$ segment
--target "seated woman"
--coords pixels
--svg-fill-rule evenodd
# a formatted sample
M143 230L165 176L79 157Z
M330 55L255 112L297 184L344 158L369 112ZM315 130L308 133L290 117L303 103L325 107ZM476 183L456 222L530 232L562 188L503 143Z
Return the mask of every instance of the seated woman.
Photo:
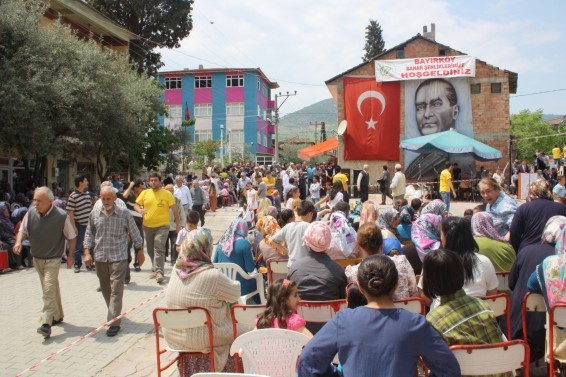
M367 300L368 304L354 309L345 309L338 312L304 348L301 354L298 373L298 377L325 376L355 376L359 377L392 376L415 376L417 362L421 356L433 376L460 376L459 364L446 344L430 325L423 316L394 307L393 296L398 279L398 274L392 259L382 255L373 255L363 260L358 270L358 287ZM339 372L331 363L337 353L343 371Z
M481 344L491 344L504 341L504 336L500 329L494 314L489 304L481 299L467 295L463 289L465 278L465 268L460 257L454 252L444 249L437 249L427 254L423 264L423 290L428 297L440 300L440 305L432 310L427 314L426 319L443 338L448 345Z
M365 202L364 201L362 208L361 215L360 213L359 226L360 226L367 222L376 222L378 217L379 211L378 207L373 201L369 200Z
M297 283L300 296L303 300L320 301L344 299L347 280L343 268L332 260L326 253L331 243L331 231L328 225L319 221L315 221L307 226L303 238L304 243L308 247L309 251L306 256L296 260L289 269L287 278ZM321 325L317 323L308 323L307 327L313 334L320 329Z
M344 200L344 196L342 191L343 189L343 185L341 181L335 181L332 185L327 195L316 203L315 202L315 207L323 209L319 213L319 217L322 218L333 210L334 206L339 202ZM320 206L326 202L326 207L320 207Z
M404 244L411 241L411 232L414 215L415 213L412 207L408 206L404 206L400 208L399 219L399 223L397 226L397 231L400 237L400 241Z
M312 333L306 327L306 322L301 316L297 314L297 309L299 302L298 288L296 283L286 279L277 279L268 289L266 307L265 311L258 316L256 323L256 329L273 328L281 328L296 331L304 334L312 338Z
M483 255L489 258L493 265L496 272L505 272L510 271L516 258L515 251L510 243L506 242L505 238L498 233L493 224L493 218L491 214L487 212L479 212L472 215L471 222L472 230L474 238L478 246L478 252Z
M478 253L478 248L472 234L470 221L464 218L456 217L449 217L441 223L441 235L442 247L455 252L457 256L461 259L464 269L464 282L463 289L467 295L480 298L497 293L498 281L493 265L487 257ZM424 295L420 295L432 309L440 304L439 300L437 299L431 303L431 298ZM422 291L423 285L422 278L419 282L419 287ZM422 277L426 273L423 267Z
M391 207L381 210L378 216L377 225L381 228L383 239L394 238L399 239L398 232L396 228L399 222L399 211Z
M240 295L240 282L230 280L212 265L210 258L210 254L212 246L212 238L208 230L199 227L192 237L187 237L183 243L169 283L166 289L166 306L170 308L185 308L195 306L206 308L210 313L213 325L215 366L217 371L223 371L228 358L230 345L233 341L233 333L229 309L230 304L237 302ZM179 329L164 330L164 336L169 346L175 349L186 349L208 351L209 347L209 340L207 327L203 326L189 330ZM188 362L181 366L182 371L181 375L191 375L195 373L209 370L208 357L202 358L187 358Z
M248 226L242 217L237 217L231 224L219 241L214 257L214 263L234 263L241 267L245 272L249 273L253 272L256 267L250 243L247 239ZM245 295L256 290L256 281L253 279L247 280L238 275L236 279L240 282L241 288L241 295ZM254 303L260 303L258 301Z
M415 247L420 260L422 261L427 253L432 250L438 249L440 246L440 225L442 220L442 216L432 213L427 213L425 214L421 214L414 223L411 230L411 239Z
M276 260L281 261L288 260L288 254L278 249L270 239L281 228L274 217L268 215L260 218L257 223L256 228L261 235L262 239L259 244L259 251L262 259L265 265L271 260Z
M329 226L332 232L332 242L331 247L327 250L327 254L334 260L339 259L354 258L358 258L358 254L355 246L356 244L356 232L348 220L349 210L350 210L349 206L346 202L342 201L336 204L333 211L330 216L329 222Z
M397 300L413 297L418 297L416 278L412 267L404 255L389 256L394 262L398 272L398 283L392 299ZM363 258L378 254L383 254L382 248L383 242L382 233L375 223L366 223L359 227L357 238L357 246L361 251ZM360 264L346 267L345 272L349 282L356 282Z

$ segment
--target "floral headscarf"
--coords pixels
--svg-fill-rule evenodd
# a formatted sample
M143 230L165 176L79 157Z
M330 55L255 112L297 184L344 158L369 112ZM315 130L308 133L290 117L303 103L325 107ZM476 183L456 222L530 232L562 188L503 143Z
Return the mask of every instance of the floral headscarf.
M566 216L553 216L547 220L545 227L542 234L541 241L543 243L552 244L550 245L558 244L558 240L559 241L563 240L560 237L562 230L566 224ZM565 247L563 243L561 247Z
M277 221L273 216L268 215L260 218L256 225L256 229L263 235L263 239L270 247L274 248L273 243L270 239L281 229Z
M442 220L442 216L431 213L428 213L420 216L413 225L411 231L411 238L417 250L420 259L423 261L425 256L429 251L437 249L440 247L440 225Z
M248 230L248 227L245 221L240 216L231 223L227 230L220 239L219 243L221 246L222 252L227 256L225 257L230 257L234 247L235 242L240 239L246 239Z
M331 214L329 222L329 226L331 230L331 237L335 244L346 257L349 257L353 252L355 248L357 235L356 231L349 223L345 215L342 211L336 211Z
M381 211L379 214L377 221L377 225L381 228L392 229L392 225L394 220L398 214L399 212L395 209L391 207L392 208L387 208Z
M483 236L496 240L501 241L505 241L505 238L501 236L495 228L493 224L493 216L488 212L478 212L472 216L471 223L472 232L474 237Z
M529 184L528 200L541 199L553 200L552 190L547 180L543 179L538 179Z
M562 226L556 245L556 255L550 256L544 259L542 263L538 265L536 271L539 282L544 281L544 286L541 284L546 303L548 308L557 303L566 303L566 226Z
M426 205L421 211L421 215L428 214L430 213L442 216L444 215L447 209L447 205L441 200L439 199L435 199Z
M414 210L412 207L408 206L402 206L400 210L399 221L402 223L407 224L411 224L413 220L414 216Z
M376 204L372 201L369 200L365 202L364 201L360 216L359 223L360 226L367 222L376 222L378 217L378 208Z
M178 276L183 280L192 275L207 269L214 267L209 256L212 243L212 236L210 230L203 228L199 228L189 233L183 241L176 263L176 271Z
M3 202L1 205L0 203L0 222L2 226L8 230L13 232L14 230L14 226L11 220L10 221L10 216L8 208ZM5 215L6 211L8 211L8 215Z

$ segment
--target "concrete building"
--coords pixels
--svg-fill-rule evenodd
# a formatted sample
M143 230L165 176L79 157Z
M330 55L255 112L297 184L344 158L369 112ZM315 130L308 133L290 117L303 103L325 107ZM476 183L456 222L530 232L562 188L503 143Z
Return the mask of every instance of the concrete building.
M469 117L466 125L468 135L501 151L504 158L498 162L476 162L472 160L469 166L461 166L463 171L473 170L482 165L491 170L497 166L504 166L509 157L510 122L509 95L516 93L517 88L518 74L494 66L475 57L475 76L462 78L469 101L466 106ZM370 61L351 68L326 81L327 86L337 104L338 112L338 123L345 118L344 91L344 77L376 77L376 61L387 60L463 56L467 54L435 41L436 32L433 24L432 31L428 33L425 26L423 35L419 34L400 44L387 50ZM407 139L409 125L415 122L415 84L424 80L400 80L400 98L399 102L400 120L399 128L400 140ZM372 185L379 176L382 164L388 165L391 172L394 166L398 162L408 169L407 152L400 151L398 161L368 160L345 161L344 156L344 139L341 135L337 154L341 167L349 170L354 179L365 163L369 164ZM413 88L411 93L408 88Z
M273 123L274 119L275 101L271 100L271 90L279 87L278 83L270 81L260 68L209 69L199 65L199 68L160 72L159 79L165 86L164 102L168 110L168 117L160 119L161 124L171 129L175 129L181 126L183 120L194 119L195 125L188 128L190 142L210 140L220 140L222 135L224 139L224 156L227 157L231 154L234 161L250 155L260 164L271 164L274 156L275 125ZM216 155L220 156L220 149Z

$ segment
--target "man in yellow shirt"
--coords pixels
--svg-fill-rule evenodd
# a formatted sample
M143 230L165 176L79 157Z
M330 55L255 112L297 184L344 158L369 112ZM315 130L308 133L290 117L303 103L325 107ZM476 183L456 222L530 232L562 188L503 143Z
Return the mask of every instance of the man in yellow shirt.
M562 156L562 152L558 145L556 144L552 150L552 154L554 162L554 166L558 169L558 168L560 165L560 160Z
M445 162L445 169L441 172L440 177L440 181L439 190L441 197L443 201L447 206L446 212L449 212L450 208L450 202L451 198L450 195L452 191L455 200L456 198L456 192L453 185L451 172L452 168L452 164L449 162Z
M165 248L167 239L169 235L169 223L170 225L169 210L171 209L174 215L177 234L181 229L180 220L173 194L162 187L161 178L157 173L151 173L149 181L150 188L142 191L136 199L136 203L134 209L143 216L143 229L148 253L152 262L154 271L149 278L156 278L157 283L161 284L164 279Z
M336 165L335 170L335 174L332 179L332 183L339 181L341 182L343 186L343 190L344 200L348 203L349 203L349 199L348 186L347 181L348 183L348 178L345 174L341 172L341 167L338 165Z
M266 171L266 176L262 178L263 182L265 182L267 189L267 196L273 204L273 192L275 188L276 179L273 177L271 169Z

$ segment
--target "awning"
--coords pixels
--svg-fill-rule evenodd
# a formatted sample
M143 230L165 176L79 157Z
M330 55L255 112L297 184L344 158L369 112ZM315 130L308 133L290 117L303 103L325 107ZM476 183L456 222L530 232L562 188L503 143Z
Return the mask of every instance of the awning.
M310 158L318 156L338 149L338 137L333 137L323 142L313 145L309 147L298 150L297 153L298 157L303 160L310 160Z

